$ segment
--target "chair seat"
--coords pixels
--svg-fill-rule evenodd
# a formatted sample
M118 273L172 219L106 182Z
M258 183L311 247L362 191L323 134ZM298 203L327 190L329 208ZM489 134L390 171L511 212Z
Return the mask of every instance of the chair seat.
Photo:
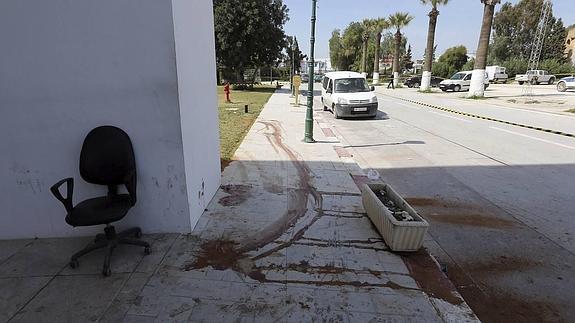
M66 217L66 222L73 226L89 226L93 225L106 224L117 221L123 218L131 207L131 202L129 194L119 194L121 195L107 196L96 198L88 199L77 204Z

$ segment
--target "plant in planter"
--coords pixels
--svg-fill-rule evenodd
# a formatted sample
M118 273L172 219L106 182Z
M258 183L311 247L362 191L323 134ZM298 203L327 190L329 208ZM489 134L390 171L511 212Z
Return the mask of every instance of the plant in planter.
M369 217L383 237L387 245L394 251L416 251L421 248L425 234L429 226L428 222L424 219L398 194L387 184L384 183L380 184L364 184L361 188L363 205Z

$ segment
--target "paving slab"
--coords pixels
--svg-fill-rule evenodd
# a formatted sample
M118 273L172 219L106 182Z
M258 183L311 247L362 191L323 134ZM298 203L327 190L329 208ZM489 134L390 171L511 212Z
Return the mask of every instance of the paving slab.
M0 322L7 322L12 317L50 281L51 277L48 276L44 277L7 278L0 278Z
M125 281L129 278L129 274L116 274L112 276L105 278L100 275L70 276L57 276L21 310L11 319L11 322L68 322L97 321L113 300Z

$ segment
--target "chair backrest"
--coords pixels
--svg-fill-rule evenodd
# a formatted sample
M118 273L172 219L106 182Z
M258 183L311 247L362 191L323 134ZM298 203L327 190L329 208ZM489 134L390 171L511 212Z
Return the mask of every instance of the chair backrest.
M129 136L122 130L113 126L100 126L90 131L86 137L83 144L80 157L80 173L83 179L89 183L112 186L125 185L132 196L133 203L135 203L136 171L136 166L134 153L132 143Z

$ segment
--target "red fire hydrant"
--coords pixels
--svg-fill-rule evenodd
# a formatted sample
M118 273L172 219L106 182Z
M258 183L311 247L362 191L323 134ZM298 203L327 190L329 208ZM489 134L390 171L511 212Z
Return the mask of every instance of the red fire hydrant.
M227 82L224 87L224 92L226 96L226 101L227 103L231 103L230 96L230 84L231 83Z

